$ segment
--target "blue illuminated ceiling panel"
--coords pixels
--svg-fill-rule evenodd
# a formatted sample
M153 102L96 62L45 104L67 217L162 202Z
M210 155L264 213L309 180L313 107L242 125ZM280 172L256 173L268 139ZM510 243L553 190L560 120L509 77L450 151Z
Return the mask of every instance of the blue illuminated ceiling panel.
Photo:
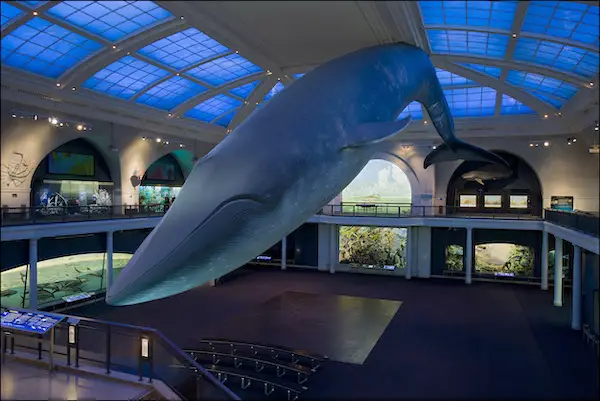
M305 75L305 73L298 73L300 74L295 74L293 75L296 80L301 78L301 77Z
M474 88L445 89L444 93L452 113L453 117L474 117L493 116L495 111L496 93L494 89L486 87L477 87Z
M247 99L257 85L258 85L259 81L258 80L253 82L252 82L233 89L229 91L232 94L240 97L244 99Z
M483 27L498 29L510 30L513 22L517 6L517 1L427 1L419 1L425 27L431 25L443 25L460 26Z
M538 98L543 101L555 107L560 109L562 107L567 103L567 100L562 99L555 97L550 96L545 94L538 91L534 91L526 89L526 93L527 92Z
M578 90L578 88L566 82L545 76L527 72L512 70L508 72L507 81L511 85L536 92L542 92L551 96L561 98L567 100L572 98Z
M134 95L149 85L170 74L169 72L130 56L126 56L121 59L113 63L96 73L83 84L84 87L125 99L129 99Z
M410 115L415 120L419 120L423 118L422 106L419 102L413 101L402 111L398 117L398 119L406 118Z
M461 85L476 85L476 83L463 77L453 73L443 70L439 68L436 68L436 74L438 79L440 83L443 87L449 87Z
M591 52L577 47L569 46L553 42L527 38L519 38L515 49L514 60L531 62L563 71L574 73L588 79L592 79L597 75L599 67L599 57L598 53Z
M117 41L128 35L138 32L149 26L172 17L172 14L150 1L63 1L48 10L48 14L66 21L88 32L102 37L113 42Z
M4 28L5 24L14 19L24 14L24 12L6 2L2 1L1 4L1 27Z
M247 60L238 54L231 54L203 64L188 71L186 73L214 86L218 86L255 73L262 71L261 68Z
M206 122L210 122L217 118L234 109L243 103L238 100L226 95L220 94L199 104L185 113L185 116L197 119Z
M190 28L180 32L176 33L165 38L160 39L138 51L141 54L151 58L175 69L182 69L207 59L229 51L229 49L200 31L194 28Z
M232 120L235 115L237 109L228 113L214 122L214 124L224 127L228 127Z
M442 53L481 56L493 58L503 58L509 41L509 36L500 34L483 32L478 32L459 30L449 30L429 29L427 32L431 48L434 53Z
M207 88L181 77L175 76L166 81L162 82L145 92L136 99L136 102L166 110L170 110L180 104L201 93L205 92Z
M566 38L570 40L587 44L599 45L599 21L600 17L599 12L599 7L595 5L584 4L576 1L531 1L529 5L522 29L522 32L527 32L552 36L562 38Z
M530 108L522 103L511 97L507 95L503 94L502 96L501 105L500 111L502 115L528 114L535 114L535 111Z
M34 18L16 29L11 33L3 38L1 42L2 52L2 62L7 65L52 78L56 78L95 51L100 49L102 45L61 27L39 18Z
M286 87L280 82L278 82L266 95L263 100L263 102L265 102L282 90Z
M476 71L490 76L498 79L499 78L501 73L501 69L500 67L496 67L478 64L468 63L457 63L460 65L465 67Z
M18 3L23 4L29 7L34 9L42 5L48 1L18 1Z

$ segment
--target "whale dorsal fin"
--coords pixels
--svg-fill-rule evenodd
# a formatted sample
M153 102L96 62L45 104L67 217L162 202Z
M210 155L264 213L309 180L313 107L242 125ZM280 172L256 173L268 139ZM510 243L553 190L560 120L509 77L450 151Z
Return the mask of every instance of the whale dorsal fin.
M365 123L358 125L350 135L349 134L348 143L343 144L342 149L360 147L377 144L383 142L388 142L396 140L399 133L407 127L411 121L411 116L409 115L408 117L394 122L381 122Z

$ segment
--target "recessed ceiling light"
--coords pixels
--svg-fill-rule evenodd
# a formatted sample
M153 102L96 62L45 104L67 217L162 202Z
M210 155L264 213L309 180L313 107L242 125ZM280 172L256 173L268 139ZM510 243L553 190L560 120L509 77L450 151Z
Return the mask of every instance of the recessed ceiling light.
M574 143L578 140L575 138L573 138L572 141Z
M146 138L144 135L141 139L145 141L146 139Z
M180 19L183 20L184 18L184 16L181 16Z
M76 89L76 87L72 87L72 91L75 91Z
M79 124L80 125L76 125L78 126L76 127L78 131L82 131L83 129L83 125Z
M171 117L172 115L172 113L168 113L168 116Z
M32 15L33 14L35 16L39 15L38 14L38 12L37 11L33 11Z
M544 141L544 146L547 147L548 147L550 143L546 141L545 143Z
M438 147L434 145L432 148L433 148L434 150Z
M548 114L544 114L544 118L548 118Z
M132 53L128 52L127 51L127 55L130 55Z
M567 142L568 145L572 145L572 142L570 141Z
M179 144L179 147L182 148L185 146L183 144Z
M60 83L56 83L56 86L59 87L62 85Z
M427 124L429 123L426 121L424 121L425 126Z
M530 143L529 146L532 147L535 145L532 143Z
M513 38L516 38L517 36L516 32L515 34L514 32L512 35Z
M115 45L113 45L112 48L115 49L118 47Z
M170 141L165 141L165 145L166 143L168 146L169 142Z
M16 114L12 114L12 117L15 118L17 117Z
M161 138L156 138L156 142L159 143L161 142Z
M594 86L594 82L590 82L589 84L590 86Z

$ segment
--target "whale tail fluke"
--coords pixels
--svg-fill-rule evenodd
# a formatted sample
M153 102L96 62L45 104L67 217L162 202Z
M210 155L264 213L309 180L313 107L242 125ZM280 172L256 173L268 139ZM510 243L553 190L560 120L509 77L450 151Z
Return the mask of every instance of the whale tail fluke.
M428 168L430 165L445 161L463 160L470 161L484 161L509 167L508 163L500 156L494 153L462 141L457 141L453 144L454 149L444 143L431 152L424 160L424 169Z

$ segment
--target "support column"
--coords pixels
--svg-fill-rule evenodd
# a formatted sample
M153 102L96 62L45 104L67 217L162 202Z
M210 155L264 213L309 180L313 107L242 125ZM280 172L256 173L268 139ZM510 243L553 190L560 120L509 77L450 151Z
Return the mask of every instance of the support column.
M555 243L554 280L554 306L562 306L563 290L563 273L562 269L563 265L563 241L560 237L555 237L556 240Z
M581 316L582 286L582 278L581 255L581 247L574 245L573 275L572 294L572 329L577 330L581 330Z
M548 290L548 235L549 235L546 231L542 232L541 267L541 290Z
M414 263L413 246L413 240L414 232L413 227L407 227L407 239L405 247L405 254L406 252L405 259L406 263L405 270L405 277L407 280L411 279L411 272L412 274L411 268Z
M281 243L282 247L281 254L281 270L286 270L287 249L287 236L284 236L282 239Z
M467 228L466 238L465 253L465 284L471 284L472 280L472 276L473 246L473 228Z
M329 266L331 274L335 273L335 269L337 262L338 257L337 240L336 238L337 226L332 224L330 227L330 261Z
M107 269L107 292L111 288L113 281L113 248L114 250L113 241L113 232L106 232L106 237Z
M38 239L29 239L29 263L30 267L28 276L29 278L29 282L28 286L29 292L29 304L28 309L37 310L38 308L38 299L37 282L38 274L37 270L38 254Z

